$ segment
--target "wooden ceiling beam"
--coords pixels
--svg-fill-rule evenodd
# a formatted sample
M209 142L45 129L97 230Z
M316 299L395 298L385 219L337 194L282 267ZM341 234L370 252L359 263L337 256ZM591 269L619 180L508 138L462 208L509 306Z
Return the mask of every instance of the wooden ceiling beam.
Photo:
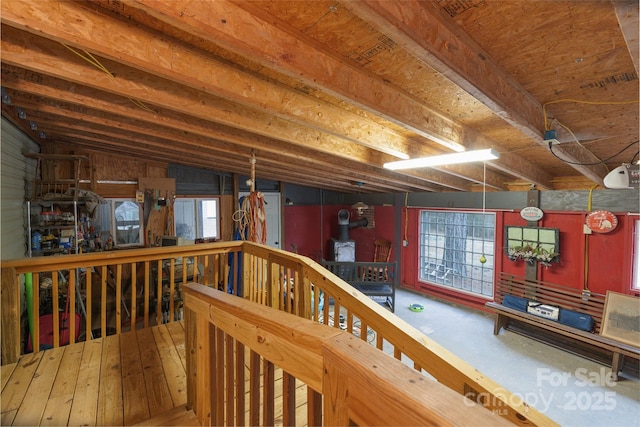
M406 138L393 132L389 128L311 96L231 66L195 50L137 26L99 14L74 2L51 0L40 0L36 2L7 1L2 3L2 23L55 40L72 48L86 50L93 54L207 93L250 108L258 108L283 119L339 136L348 140L399 158L409 158L410 147ZM73 22L75 25L59 25L63 22ZM46 16L46 21L40 18Z
M451 149L459 150L464 147L461 141L462 134L460 126L424 105L405 93L390 87L383 79L372 76L345 63L343 59L321 49L319 45L302 33L290 34L281 25L274 25L272 17L264 17L264 12L247 2L230 2L226 1L178 3L174 1L139 0L125 3L120 12L126 15L129 9L138 10L188 33L207 40L215 40L217 44L230 51L249 58L263 65L315 87L319 87L350 104L356 99L362 106L420 135Z
M158 115L135 108L132 103L112 100L113 96L106 93L96 97L85 94L86 88L71 85L51 77L39 75L36 82L19 79L20 70L4 65L2 71L4 87L16 89L10 93L16 104L27 105L38 103L42 111L66 110L65 115L73 115L75 111L84 114L77 119L89 120L93 114L101 123L108 117L114 117L113 125L119 127L126 123L138 123L148 128L147 132L154 133L154 128L165 127L173 130L181 135L187 134L191 135L188 143L200 137L215 141L219 144L229 142L236 146L262 150L271 153L284 161L294 164L301 162L316 164L325 169L327 174L333 174L330 167L339 167L350 174L350 181L376 182L383 187L406 189L408 185L415 191L441 191L441 186L435 187L425 180L401 175L351 160L340 159L328 154L319 153L303 148L292 150L285 149L281 142L231 129L224 129L220 127L213 127L184 115L163 112Z
M250 153L234 153L222 152L212 149L197 151L186 146L187 139L166 140L161 138L142 135L134 135L134 131L111 127L101 128L87 121L75 121L71 116L49 117L39 116L39 121L46 125L51 136L56 137L61 141L72 140L77 144L81 141L100 143L99 147L117 148L121 153L125 152L129 155L135 154L141 158L156 160L161 158L169 162L191 165L204 165L208 168L215 168L218 164L235 173L242 173L248 176L250 168L249 163ZM328 183L338 184L340 181L337 176L313 174L313 167L306 172L298 172L279 161L274 161L258 151L257 156L260 162L260 166L256 171L258 178L265 178L262 173L269 174L269 177L277 176L290 182L303 184L311 187L320 185L324 187ZM175 144L171 151L167 151L165 147L168 142ZM203 163L205 159L209 160ZM341 183L340 187L345 185Z
M92 133L87 129L74 129L70 133L68 128L57 125L51 124L53 138L64 137L64 142L71 143L75 146L121 155L125 152L129 155L148 160L170 163L175 163L215 170L222 160L211 153L198 154L190 151L184 151L176 160L175 151L152 149L145 142L132 145L130 140L120 139L115 135L109 134ZM224 159L224 165L228 172L244 175L248 175L250 166L246 159L237 159L233 161L229 159ZM270 167L262 161L256 169L256 173L259 178L279 180L281 176L281 167ZM330 178L318 177L314 182L322 188L348 192L340 182ZM301 173L289 175L290 182L297 183L311 187L308 174Z
M541 104L499 66L490 57L476 42L441 11L437 2L410 0L399 2L383 0L342 1L343 5L403 46L428 65L446 76L452 81L491 109L511 125L518 129L538 144L544 145L544 122ZM561 146L556 149L575 170L603 186L602 178L609 172L604 164L593 165L593 156L585 149L566 150ZM534 181L533 177L528 177L528 181ZM505 163L501 160L495 163Z
M436 142L453 141L468 148L477 146L477 133L460 125L429 108L411 96L380 79L352 66L325 49L306 35L290 29L284 24L272 25L273 17L265 16L265 12L248 2L216 2L212 5L195 2L186 6L166 1L137 0L123 6L125 14L130 7L140 10L182 30L203 38L214 37L221 46L240 55L247 56L262 64L291 77L302 80L308 85L326 90L345 101L377 113L407 128ZM470 180L477 182L482 173L482 167L475 167L475 176ZM500 189L504 188L501 182L492 181L492 187ZM544 180L535 184L549 188L549 180ZM518 173L523 176L528 172L528 168ZM531 181L538 179L539 175L529 177ZM263 43L265 37L269 37L270 43ZM487 146L497 146L492 140Z
M639 26L640 20L640 3L636 0L617 0L611 2L615 8L616 15L631 57L635 67L636 74L639 74L640 48Z
M209 154L222 161L240 156L249 159L252 147L241 147L208 137L192 134L183 129L169 129L152 122L148 123L123 116L118 116L106 111L96 115L89 111L79 112L65 103L54 101L55 106L49 106L42 102L34 103L17 92L11 91L13 102L25 109L38 107L39 113L29 112L28 117L35 116L34 120L43 117L40 113L50 116L58 116L57 121L65 121L70 130L96 132L96 127L116 129L117 134L110 134L106 131L107 136L128 139L132 145L140 143L150 144L150 152L165 151L166 146L177 142L182 145L173 145L172 149L182 156L186 153ZM307 178L307 185L312 186L319 184L317 177L325 176L328 181L342 180L347 185L352 182L367 180L371 187L381 192L406 191L410 188L414 191L435 191L430 187L406 181L385 179L359 173L356 168L344 167L331 162L324 162L316 158L290 158L286 153L266 152L257 147L261 159L271 164L281 172L281 179L287 180L294 172L296 163L304 170L303 176ZM51 122L51 118L45 116L43 120ZM110 140L106 139L105 144L109 144ZM299 182L299 178L290 182Z
M256 111L248 111L239 106L211 96L197 92L189 88L164 84L140 72L109 63L105 63L118 73L115 79L93 67L76 63L71 53L67 51L58 43L10 28L3 25L1 42L4 63L16 67L27 66L31 75L33 72L69 80L71 75L72 82L141 102L150 108L157 106L181 113L188 111L190 115L202 120L221 122L221 117L225 118L223 124L230 125L245 124L246 130L278 140L282 140L314 150L371 165L381 165L392 157L359 145L346 142L335 136L303 128L296 124L272 117ZM416 177L427 179L431 176L435 176L432 181L445 186L465 191L468 183L458 183L458 178L435 171L422 171L409 174ZM289 151L294 151L295 147L290 147Z
M349 159L353 158L381 164L394 158L345 140L334 135L311 129L227 101L180 85L171 85L148 74L118 65L105 60L104 65L117 76L114 78L79 59L58 43L2 25L2 63L26 68L30 71L55 77L142 103L151 111L157 106L180 113L187 113L201 120L212 121L297 145L304 146Z
M277 153L298 156L306 154L310 158L325 158L333 163L343 163L346 168L362 171L367 174L380 175L382 179L408 183L413 178L416 184L421 180L423 191L437 191L427 183L437 183L457 190L466 191L469 182L436 171L425 170L408 177L371 165L376 163L375 152L358 153L350 152L350 156L340 156L341 152L338 147L327 144L321 140L307 147L287 148L282 141L259 135L253 135L236 130L209 125L206 121L207 111L200 117L195 118L176 112L159 111L158 114L134 107L134 104L124 99L120 101L106 101L114 96L107 93L96 96L95 90L91 89L91 95L85 87L62 81L48 75L36 74L32 71L4 64L2 68L3 85L20 90L24 89L42 96L47 96L86 106L85 108L98 108L106 112L116 112L123 116L135 116L146 121L179 129L252 147L260 147ZM62 62L60 66L82 75L84 70L72 63ZM85 70L90 74L83 79L89 84L93 79L102 78L100 73L89 68ZM128 88L139 87L133 83L128 87L120 76L117 86L125 85L125 90L115 95L126 96ZM142 99L161 102L162 98L150 96ZM173 99L168 99L166 106L171 108ZM46 68L49 70L58 68L54 66ZM43 58L40 53L37 58ZM109 78L106 83L111 83Z

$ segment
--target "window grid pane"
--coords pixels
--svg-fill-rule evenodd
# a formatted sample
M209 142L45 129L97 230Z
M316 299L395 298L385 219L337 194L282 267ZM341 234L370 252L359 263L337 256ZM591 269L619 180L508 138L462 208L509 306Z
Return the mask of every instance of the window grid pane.
M189 240L194 240L196 237L195 229L196 230L195 204L193 199L183 199L181 198L174 201L175 235L178 237L182 237Z
M219 204L217 198L208 199L202 198L180 198L175 200L174 208L175 224L175 231L176 235L190 240L197 239L219 238Z
M420 279L437 285L454 289L488 298L493 297L493 288L495 257L495 213L474 213L443 211L422 211L420 225L420 252L419 263ZM481 264L480 260L483 255L487 262Z

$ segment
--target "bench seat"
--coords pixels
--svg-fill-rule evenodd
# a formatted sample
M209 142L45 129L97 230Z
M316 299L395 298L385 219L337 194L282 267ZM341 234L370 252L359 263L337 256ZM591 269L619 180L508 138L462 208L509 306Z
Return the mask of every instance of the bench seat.
M557 337L561 337L563 342L575 342L593 349L602 350L610 356L610 363L613 379L617 380L619 373L623 367L625 357L640 359L640 348L600 335L599 331L602 319L605 299L604 295L588 293L578 290L538 281L531 281L517 276L501 273L497 286L495 302L487 302L485 306L495 312L494 323L494 335L498 335L501 329L509 329L511 319L548 332ZM542 317L502 305L501 302L505 295L512 295L525 298L543 303L556 305L568 309L591 315L595 321L595 326L592 332L585 331ZM527 333L529 337L555 345L551 340L546 340ZM583 353L572 351L584 357L588 357ZM571 348L555 346L571 351Z
M494 329L494 335L498 335L502 328L508 329L510 319L514 319L549 331L567 337L572 340L578 340L585 343L605 350L611 353L612 357L611 362L612 373L614 380L617 380L618 373L622 370L624 359L624 355L636 359L640 359L640 348L629 345L591 332L587 332L571 327L564 325L552 320L545 319L541 317L503 306L494 302L489 302L484 305L489 308L495 310Z
M376 297L385 297L381 304L388 306L393 313L395 306L396 274L396 262L345 262L329 261L323 260L322 265L337 276L359 291L377 301Z

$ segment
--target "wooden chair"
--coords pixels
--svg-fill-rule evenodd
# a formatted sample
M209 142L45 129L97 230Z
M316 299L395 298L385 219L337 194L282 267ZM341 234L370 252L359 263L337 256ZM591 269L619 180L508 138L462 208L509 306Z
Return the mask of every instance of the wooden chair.
M374 257L373 262L389 262L390 260L392 245L391 241L380 239L376 239L374 242ZM364 271L363 278L364 280L373 281L384 281L388 280L388 272L386 268L379 269L375 267L369 267Z
M392 246L391 242L387 240L377 239L374 243L375 250L374 251L374 257L373 262L389 262L390 260Z

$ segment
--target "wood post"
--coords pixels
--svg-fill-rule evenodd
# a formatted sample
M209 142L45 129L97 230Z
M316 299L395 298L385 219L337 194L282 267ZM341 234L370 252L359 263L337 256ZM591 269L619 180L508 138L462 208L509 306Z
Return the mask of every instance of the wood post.
M1 274L1 323L2 333L0 338L1 342L1 361L2 365L16 362L20 355L20 312L19 308L20 304L20 285L15 267L3 268ZM34 315L37 320L37 313Z
M540 191L538 190L532 189L527 192L527 207L539 207L540 203ZM538 264L539 262L535 261L531 264L526 261L525 273L526 279L534 281L537 280ZM537 221L527 221L527 227L537 227L538 225Z

